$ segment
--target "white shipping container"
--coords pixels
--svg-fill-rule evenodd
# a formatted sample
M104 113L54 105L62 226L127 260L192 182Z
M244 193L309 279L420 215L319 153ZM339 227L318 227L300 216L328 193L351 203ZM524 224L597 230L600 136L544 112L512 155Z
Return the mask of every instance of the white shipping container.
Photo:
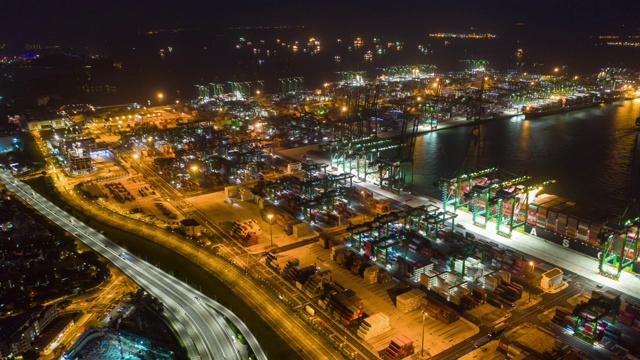
M314 309L308 305L306 305L305 308L306 311L309 315L314 316L315 316L315 309Z

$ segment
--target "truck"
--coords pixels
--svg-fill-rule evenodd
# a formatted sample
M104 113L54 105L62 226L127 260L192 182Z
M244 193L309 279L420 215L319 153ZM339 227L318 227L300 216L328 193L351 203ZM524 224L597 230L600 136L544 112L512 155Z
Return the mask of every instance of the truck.
M505 329L507 325L503 322L500 323L495 325L494 326L491 332L488 333L488 336L491 337L495 337L500 335Z

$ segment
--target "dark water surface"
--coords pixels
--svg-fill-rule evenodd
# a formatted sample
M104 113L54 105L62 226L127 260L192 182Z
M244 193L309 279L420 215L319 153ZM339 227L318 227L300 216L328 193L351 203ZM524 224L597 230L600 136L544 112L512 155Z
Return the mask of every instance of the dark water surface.
M640 114L640 98L594 108L529 120L518 118L494 121L481 125L478 136L473 135L471 127L452 128L424 135L417 140L414 161L414 191L440 198L439 190L432 184L443 176L452 176L462 169L463 173L483 168L496 166L515 175L527 174L533 177L533 181L541 182L553 178L558 182L547 187L546 192L565 197L580 204L590 205L616 212L622 212L631 199L640 196L640 136L634 122Z

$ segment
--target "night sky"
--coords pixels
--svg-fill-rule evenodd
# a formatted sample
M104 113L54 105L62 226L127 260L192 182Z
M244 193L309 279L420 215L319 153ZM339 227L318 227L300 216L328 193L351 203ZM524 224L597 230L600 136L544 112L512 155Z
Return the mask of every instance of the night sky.
M640 0L611 0L607 1L585 0L544 0L530 1L508 0L386 1L376 0L278 1L232 0L188 1L146 0L126 1L104 0L39 0L2 0L0 4L0 41L9 45L35 42L77 46L96 44L104 40L138 31L162 28L209 28L213 30L231 26L282 25L302 25L311 29L366 33L405 34L433 31L468 31L472 26L475 30L505 34L517 21L526 24L529 35L538 37L542 40L559 39L570 42L573 37L606 33L630 34L639 33Z

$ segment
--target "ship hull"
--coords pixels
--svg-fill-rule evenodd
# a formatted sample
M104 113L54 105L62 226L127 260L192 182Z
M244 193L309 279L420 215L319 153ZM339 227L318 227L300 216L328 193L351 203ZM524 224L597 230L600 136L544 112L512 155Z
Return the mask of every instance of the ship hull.
M587 244L580 240L576 239L572 239L558 234L554 232L527 224L526 223L525 228L526 233L532 235L578 252L596 259L599 259L601 255L601 250L597 247Z
M534 119L546 116L560 114L569 112L598 106L600 104L596 102L597 103L588 104L581 106L569 107L565 107L558 109L551 110L538 112L523 112L525 119Z

